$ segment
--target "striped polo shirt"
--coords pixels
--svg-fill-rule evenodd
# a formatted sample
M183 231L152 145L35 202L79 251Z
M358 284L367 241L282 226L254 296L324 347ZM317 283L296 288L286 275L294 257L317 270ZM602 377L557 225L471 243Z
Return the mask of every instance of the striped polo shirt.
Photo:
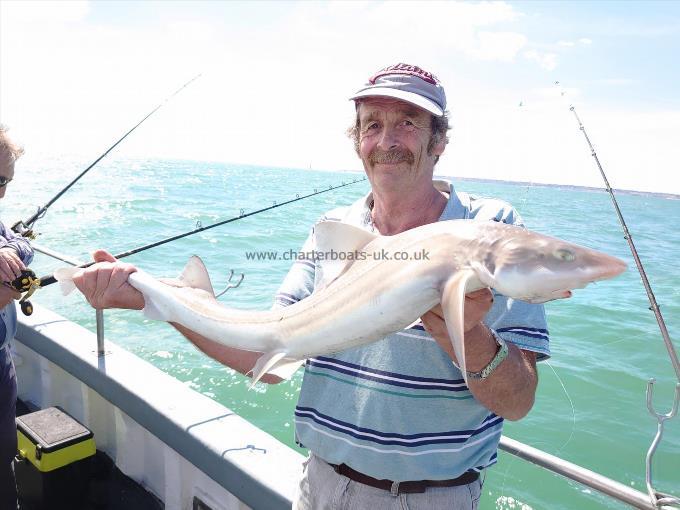
M467 387L459 370L431 336L419 324L370 344L331 355L312 358L307 361L299 399L295 412L296 441L329 463L347 465L374 478L398 481L448 479L457 477L469 470L481 470L495 463L503 419L478 403ZM513 300L494 292L494 304L483 322L506 340L523 349L535 352L539 360L549 356L548 334L543 306ZM466 219L522 225L522 221L516 211L505 202L456 192L450 182L434 181L436 187L450 196L440 220ZM318 272L311 261L301 260L294 263L276 296L275 306L288 306L312 294ZM350 206L329 211L322 219L342 221L373 231L370 210L372 198L370 193ZM307 253L315 249L314 237L311 233L301 250Z

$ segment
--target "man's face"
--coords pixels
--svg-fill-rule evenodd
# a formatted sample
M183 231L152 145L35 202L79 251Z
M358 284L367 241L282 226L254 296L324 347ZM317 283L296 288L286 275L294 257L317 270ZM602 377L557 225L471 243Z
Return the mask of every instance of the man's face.
M436 156L441 155L444 149L444 143L436 144L429 153L427 149L431 134L431 113L408 103L396 99L375 97L364 100L359 104L359 154L369 179L401 179L414 180L423 176L431 179Z
M12 156L10 154L4 153L0 149L0 176L9 179L13 179L14 175L14 164ZM0 187L0 198L3 198L5 196L7 185Z

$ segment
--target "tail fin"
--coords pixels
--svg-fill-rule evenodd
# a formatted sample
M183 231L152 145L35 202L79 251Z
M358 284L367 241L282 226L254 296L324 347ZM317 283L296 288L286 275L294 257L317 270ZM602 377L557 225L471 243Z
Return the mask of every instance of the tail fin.
M54 278L59 282L62 293L65 296L72 292L76 287L72 279L77 272L81 270L80 268L70 267L58 268L54 273Z

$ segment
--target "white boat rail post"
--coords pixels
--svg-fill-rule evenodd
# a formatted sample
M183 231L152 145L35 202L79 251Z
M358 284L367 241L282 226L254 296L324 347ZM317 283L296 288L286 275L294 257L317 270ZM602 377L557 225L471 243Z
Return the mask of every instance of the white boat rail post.
M656 491L652 484L652 458L662 438L664 430L664 422L675 417L678 410L678 403L680 399L680 383L677 383L675 389L675 397L672 409L668 414L661 414L656 412L653 406L653 385L656 379L650 379L647 388L647 406L649 411L657 420L657 432L647 453L646 460L646 485L648 493L651 499L657 506L668 505L680 506L680 499L670 495Z
M97 356L102 357L106 355L104 344L104 323L103 310L97 308L96 313L96 324L97 346ZM31 243L32 248L36 251L50 257L64 262L73 266L79 266L84 265L78 261L60 253L39 245L35 243Z
M671 509L671 505L676 505L672 497L666 497L651 501L649 495L617 481L556 456L502 435L499 446L501 450L586 486L612 498L636 508L646 510Z

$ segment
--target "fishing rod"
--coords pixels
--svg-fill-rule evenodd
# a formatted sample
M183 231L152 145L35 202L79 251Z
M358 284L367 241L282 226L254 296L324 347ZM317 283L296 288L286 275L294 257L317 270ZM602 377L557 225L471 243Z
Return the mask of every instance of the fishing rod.
M45 215L48 208L52 205L81 178L86 174L95 166L129 135L171 99L202 75L199 73L169 96L128 131L75 178L44 205L39 207L35 213L25 221L21 220L18 221L10 228L16 233L24 237L35 239L35 234L33 230L35 223Z
M570 110L574 115L589 147L611 199L629 247L632 254L650 303L650 309L654 314L676 375L677 381L675 389L675 397L671 411L665 414L657 413L653 406L653 386L655 382L653 378L648 381L647 392L647 406L650 413L658 421L657 433L646 456L646 484L648 493L653 504L657 506L667 505L680 506L680 499L668 494L661 493L653 488L652 481L652 458L663 434L664 422L673 418L677 414L680 397L680 361L671 340L658 304L629 230L607 177L582 122L577 113L574 106L570 104Z
M295 198L281 202L275 202L270 206L248 212L241 208L239 215L205 226L198 223L195 229L188 231L157 241L120 253L114 256L118 260L162 245L186 237L226 224L237 221L305 199L367 180L364 176L360 179L354 178L350 181L335 186L331 185L324 189L315 188L313 192L305 195L296 194ZM28 315L32 314L32 304L27 300L38 288L42 288L57 282L53 274L38 278L32 270L26 268L21 275L9 284L16 290L26 294L19 300L23 314ZM76 267L85 268L92 266L95 262L90 262Z
M650 310L654 313L678 380L680 383L680 362L671 341L659 306L657 302L650 283L634 243L632 237L621 211L615 196L594 148L586 132L585 128L576 111L574 106L572 105L569 110L573 113L586 140L605 184L606 190L609 194L616 212L619 221L624 232L624 239L626 239L632 254L650 303Z

